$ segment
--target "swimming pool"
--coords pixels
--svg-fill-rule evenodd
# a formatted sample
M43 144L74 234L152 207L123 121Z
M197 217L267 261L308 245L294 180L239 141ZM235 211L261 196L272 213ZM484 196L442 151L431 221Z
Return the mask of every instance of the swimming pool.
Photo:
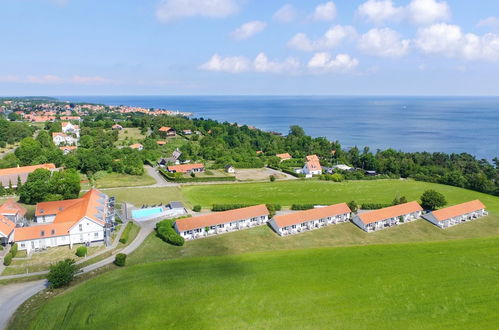
M154 217L156 215L158 215L164 212L163 208L161 207L153 207L155 208L150 208L133 210L132 212L132 216L134 219L138 219Z

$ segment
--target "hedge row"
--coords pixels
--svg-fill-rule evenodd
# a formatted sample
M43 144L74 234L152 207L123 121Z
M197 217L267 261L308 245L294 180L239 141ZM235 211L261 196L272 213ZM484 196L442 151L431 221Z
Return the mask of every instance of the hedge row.
M174 229L173 227L174 221L169 219L158 222L156 225L156 228L157 236L163 240L164 241L173 245L180 246L184 245L185 241L183 237L178 234Z
M122 233L122 234L119 240L120 243L125 244L127 243L129 238L129 234L132 228L133 224L134 223L129 222L126 226Z
M312 209L314 208L314 204L292 204L291 209L292 210L307 210Z
M175 177L173 174L166 171L160 168L159 172L163 177L169 181L172 181L178 183L200 182L222 181L236 181L236 178L234 176L212 177L192 177L188 178L180 177Z
M383 208L387 207L392 206L392 204L374 203L365 203L361 204L361 209L366 210L374 210Z
M305 177L305 175L301 174L299 174L288 168L283 168L275 166L273 166L269 165L268 168L272 169L286 173L295 177Z
M247 207L252 206L254 206L254 204L213 204L211 211L216 212L218 212L230 210Z

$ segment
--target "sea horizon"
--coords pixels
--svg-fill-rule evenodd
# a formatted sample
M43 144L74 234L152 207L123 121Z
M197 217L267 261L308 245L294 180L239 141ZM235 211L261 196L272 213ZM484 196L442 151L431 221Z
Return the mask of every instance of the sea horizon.
M263 130L287 134L290 125L298 125L304 128L306 133L314 137L323 136L334 141L340 141L343 147L368 147L372 150L391 148L407 152L425 151L430 152L461 153L465 152L480 158L491 159L499 155L496 145L499 135L495 124L499 119L499 97L489 96L333 96L315 95L311 96L291 95L193 95L149 96L145 95L107 96L90 95L86 96L69 96L50 96L63 101L97 103L109 105L121 105L176 110L193 113L193 118L206 118L253 126Z

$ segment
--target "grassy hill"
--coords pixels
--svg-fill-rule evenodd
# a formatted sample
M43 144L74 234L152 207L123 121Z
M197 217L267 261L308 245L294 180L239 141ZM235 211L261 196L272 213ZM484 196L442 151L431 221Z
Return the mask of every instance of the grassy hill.
M397 196L405 196L410 200L417 200L426 189L434 189L445 195L449 204L452 204L478 198L482 200L490 209L499 214L499 198L489 195L469 190L443 185L410 180L386 180L364 181L351 181L338 183L319 181L295 180L269 183L227 184L182 186L182 192L193 205L198 204L205 206L210 206L216 203L279 203L285 206L297 203L330 204L354 200L360 203L389 203Z
M135 329L164 328L216 329L225 328L275 328L298 329L334 328L351 329L380 328L494 328L497 324L497 311L499 307L499 288L496 283L499 267L499 238L444 242L313 249L249 254L234 256L192 258L139 265L109 272L49 300L25 326L34 329L71 328L88 329L120 328Z

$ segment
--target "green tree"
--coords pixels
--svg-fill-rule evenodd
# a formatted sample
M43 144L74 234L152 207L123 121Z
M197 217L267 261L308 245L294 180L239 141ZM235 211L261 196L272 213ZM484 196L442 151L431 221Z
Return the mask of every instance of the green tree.
M64 286L68 284L73 280L74 276L77 272L77 267L73 259L66 259L61 261L60 261L55 264L50 266L49 271L47 278L49 282L49 288L58 288Z
M56 194L61 195L65 199L73 199L78 197L81 189L80 181L80 177L77 171L73 169L68 169L68 170L56 172L53 173L49 181L49 192L52 194Z
M422 194L421 199L421 205L424 209L433 211L446 205L448 203L447 202L444 195L434 190L427 190Z
M356 201L351 201L347 204L350 209L353 213L356 213L358 210L358 205Z
M33 172L29 174L26 182L19 191L20 201L27 204L34 204L38 202L43 201L45 197L49 192L49 182L51 174L49 170L43 169L38 169Z
M22 166L34 164L34 160L38 157L42 155L43 151L40 142L37 141L30 137L27 137L22 140L19 146L15 151L15 154Z

